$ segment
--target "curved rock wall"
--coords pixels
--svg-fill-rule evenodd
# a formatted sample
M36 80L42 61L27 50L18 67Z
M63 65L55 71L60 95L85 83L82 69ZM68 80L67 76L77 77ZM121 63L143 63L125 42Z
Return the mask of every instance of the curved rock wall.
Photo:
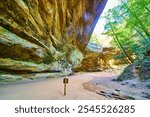
M14 71L12 72L19 71L21 68L23 72L27 70L23 69L27 66L36 66L36 64L47 64L42 66L42 67L46 66L44 70L51 71L52 66L46 67L54 63L58 63L61 65L57 65L56 70L65 69L75 67L81 62L83 57L82 53L84 49L88 43L91 35L98 19L106 4L107 0L77 0L79 1L73 0L1 0L0 3L0 72ZM13 70L11 69L12 63L14 67ZM34 70L29 69L30 72L34 72ZM43 68L40 71L42 72Z

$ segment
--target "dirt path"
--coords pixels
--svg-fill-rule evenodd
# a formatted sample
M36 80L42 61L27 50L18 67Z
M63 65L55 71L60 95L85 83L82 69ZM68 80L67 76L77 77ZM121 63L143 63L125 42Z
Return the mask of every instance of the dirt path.
M67 96L63 96L63 84L62 82L63 78L53 78L45 79L38 81L34 81L26 83L22 83L10 85L0 85L0 99L40 99L48 99L46 100L53 99L94 99L107 99L106 97L99 95L94 92L89 91L85 89L84 90L83 83L84 83L92 80L96 78L113 77L117 77L108 73L102 72L100 73L79 73L75 75L71 76L69 76L69 83L67 86Z

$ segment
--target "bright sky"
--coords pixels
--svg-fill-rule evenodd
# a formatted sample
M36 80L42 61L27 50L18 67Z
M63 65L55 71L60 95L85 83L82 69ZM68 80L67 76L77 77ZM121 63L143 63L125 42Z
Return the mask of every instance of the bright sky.
M104 29L104 25L106 21L105 20L104 18L100 18L98 21L96 26L94 30L94 33L98 34L98 35L102 33ZM108 0L108 1L102 14L101 15L101 16L105 16L104 15L109 9L114 7L115 6L119 3L118 0Z

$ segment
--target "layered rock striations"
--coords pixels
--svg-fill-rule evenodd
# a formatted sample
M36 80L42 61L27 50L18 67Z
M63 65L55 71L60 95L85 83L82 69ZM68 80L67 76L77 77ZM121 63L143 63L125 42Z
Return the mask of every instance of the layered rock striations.
M54 0L1 0L0 3L0 70L1 74L6 73L11 73L16 74L23 73L48 72L54 72L65 71L65 74L71 73L71 69L78 66L78 64L82 61L84 49L88 43L91 35L98 19L104 8L107 0Z
M88 48L86 48L85 52L85 56L80 65L73 70L76 71L83 71L96 72L111 68L112 68L116 65L121 64L120 62L115 60L114 57L115 56L121 53L119 52L121 51L114 49L116 48L110 47L106 47L98 46L92 47L90 44Z

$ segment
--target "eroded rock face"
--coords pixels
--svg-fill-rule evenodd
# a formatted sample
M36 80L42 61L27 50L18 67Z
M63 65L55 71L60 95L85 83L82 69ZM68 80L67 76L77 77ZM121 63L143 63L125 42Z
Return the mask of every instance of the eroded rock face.
M87 48L86 47L85 56L83 60L80 65L79 67L78 65L78 67L73 70L75 71L88 71L92 72L99 71L106 69L111 68L115 65L118 64L114 58L114 56L119 54L121 52L112 47L106 47L93 51Z
M119 81L124 80L133 79L137 78L138 80L145 81L150 81L150 56L145 56L142 60L138 61L135 62L126 67L122 73L118 78Z
M45 64L44 67L50 64L55 63L59 61L60 65L53 68L64 70L62 69L70 69L77 66L82 61L83 57L82 53L84 49L88 43L91 35L98 19L106 4L107 0L77 0L79 1L73 0L1 0L0 3L0 64L0 71L17 71L17 74L20 69L23 71L27 71L24 69L26 65L32 63L37 65L37 69L39 69L40 64ZM46 71L51 71L52 68L47 67L50 69ZM14 68L10 67L13 63ZM34 70L30 69L31 72L34 72ZM6 69L4 65L8 67ZM7 65L5 64L8 60Z

